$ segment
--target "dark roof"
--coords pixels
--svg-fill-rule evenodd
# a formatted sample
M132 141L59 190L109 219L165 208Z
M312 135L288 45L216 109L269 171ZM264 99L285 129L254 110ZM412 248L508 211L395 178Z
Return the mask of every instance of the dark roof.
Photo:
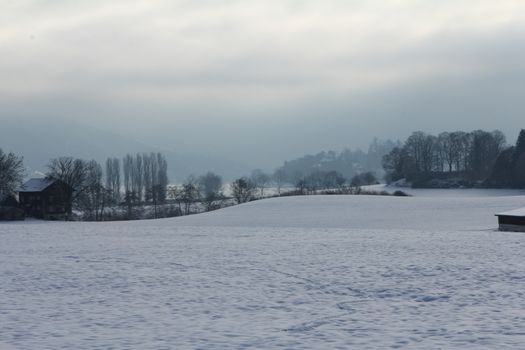
M57 180L42 178L33 178L35 179L31 179L16 189L17 192L40 192L44 190L55 182Z

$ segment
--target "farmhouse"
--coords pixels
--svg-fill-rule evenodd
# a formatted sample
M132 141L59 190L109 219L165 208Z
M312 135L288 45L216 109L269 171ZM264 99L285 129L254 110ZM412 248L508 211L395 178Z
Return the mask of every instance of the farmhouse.
M522 209L518 209L502 213L495 215L498 217L499 227L499 231L506 231L525 232L525 208L520 208Z
M24 220L24 210L20 206L14 194L0 193L0 220Z
M37 218L52 220L64 219L67 214L68 203L72 195L73 190L68 185L61 181L57 180L42 178L36 178L28 181L17 189L19 196L19 201L27 216L31 216Z

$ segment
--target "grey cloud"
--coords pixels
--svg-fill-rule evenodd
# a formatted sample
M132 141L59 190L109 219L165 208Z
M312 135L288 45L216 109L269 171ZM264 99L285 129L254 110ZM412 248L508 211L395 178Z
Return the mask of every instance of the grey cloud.
M137 139L175 149L222 155L267 167L275 166L284 159L325 148L364 147L374 136L400 138L417 129L435 132L454 129L499 128L506 132L511 142L520 127L525 98L523 90L525 48L521 43L525 33L519 2L496 5L488 1L409 2L351 1L232 1L203 1L116 2L111 4L103 1L84 3L34 1L9 8L20 19L19 24L12 20L0 36L0 75L0 116L23 115L41 118L60 116L131 135Z

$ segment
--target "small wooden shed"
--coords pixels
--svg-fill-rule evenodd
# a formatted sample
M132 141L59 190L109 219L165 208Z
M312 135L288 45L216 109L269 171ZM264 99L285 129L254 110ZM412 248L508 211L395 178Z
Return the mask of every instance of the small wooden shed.
M522 209L518 209L506 212L501 213L495 215L498 217L499 229L501 231L525 232L525 208L520 208Z

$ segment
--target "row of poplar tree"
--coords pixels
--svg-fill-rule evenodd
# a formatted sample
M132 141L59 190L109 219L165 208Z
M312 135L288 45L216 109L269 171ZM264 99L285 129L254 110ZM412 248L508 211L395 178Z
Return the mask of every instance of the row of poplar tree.
M113 199L118 202L121 201L139 203L151 203L156 202L161 203L165 201L168 182L168 175L167 171L168 167L165 157L160 153L139 153L134 155L128 154L121 160L118 158L108 158L106 161L106 187L111 194Z

